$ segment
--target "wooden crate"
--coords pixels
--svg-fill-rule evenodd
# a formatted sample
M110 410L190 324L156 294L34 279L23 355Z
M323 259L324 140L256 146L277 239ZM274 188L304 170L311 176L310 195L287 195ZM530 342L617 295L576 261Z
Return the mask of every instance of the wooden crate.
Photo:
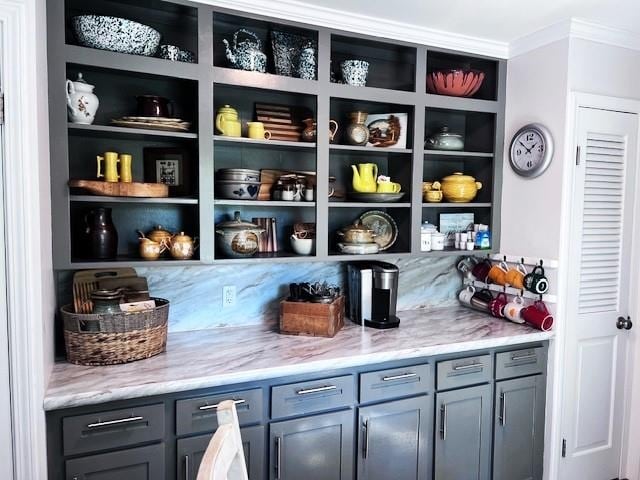
M345 301L344 296L340 295L332 304L325 304L306 302L298 302L282 301L280 304L280 333L286 334L330 337L334 337L339 330L344 326Z

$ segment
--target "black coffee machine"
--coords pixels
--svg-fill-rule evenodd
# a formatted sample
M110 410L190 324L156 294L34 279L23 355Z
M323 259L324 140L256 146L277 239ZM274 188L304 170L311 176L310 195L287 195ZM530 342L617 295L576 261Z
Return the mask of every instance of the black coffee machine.
M348 306L349 318L355 323L366 326L381 329L393 328L398 326L400 321L396 315L396 309L399 271L396 265L383 262L356 262L348 264Z

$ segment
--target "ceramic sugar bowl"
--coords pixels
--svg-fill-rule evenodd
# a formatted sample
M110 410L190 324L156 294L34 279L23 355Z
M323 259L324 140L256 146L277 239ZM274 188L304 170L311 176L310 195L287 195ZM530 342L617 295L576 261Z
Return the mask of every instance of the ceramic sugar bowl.
M441 187L444 198L447 202L458 203L463 203L470 202L475 199L477 193L482 187L482 183L477 181L474 177L458 172L456 172L442 179L441 183Z
M196 240L187 235L183 232L178 232L171 239L170 251L172 258L179 260L188 260L192 258L197 247L196 244Z
M78 73L76 81L66 80L66 94L68 118L70 122L78 124L91 124L94 122L96 113L99 105L99 99L93 92L95 87L84 80L82 73Z

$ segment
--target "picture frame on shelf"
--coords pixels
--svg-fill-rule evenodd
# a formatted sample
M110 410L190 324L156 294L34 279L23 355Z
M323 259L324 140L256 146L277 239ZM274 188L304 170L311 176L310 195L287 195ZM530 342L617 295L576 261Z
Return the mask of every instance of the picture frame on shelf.
M439 225L441 233L445 234L445 247L455 247L455 234L458 233L467 231L471 225L472 229L475 222L475 217L473 213L441 213L439 216Z
M367 125L370 134L366 147L407 149L408 113L387 113L385 114L369 114L367 118ZM389 131L392 128L399 129L399 135L396 141L393 133ZM371 139L377 137L379 141L371 142ZM377 135L374 130L378 130Z
M169 195L173 197L178 196L187 196L191 194L190 161L190 153L187 149L178 147L144 147L143 152L144 174L145 182L154 183L162 183L169 186Z

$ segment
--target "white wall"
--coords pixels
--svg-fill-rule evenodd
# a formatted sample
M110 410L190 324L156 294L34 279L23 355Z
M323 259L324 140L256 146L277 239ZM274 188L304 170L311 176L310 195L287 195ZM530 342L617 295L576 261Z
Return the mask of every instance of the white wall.
M503 175L501 252L508 254L534 256L554 259L558 258L559 246L560 205L562 192L563 155L566 115L568 75L567 59L569 52L569 39L564 39L508 60L505 124L505 154ZM547 126L553 134L556 152L548 170L541 176L535 179L526 179L515 174L509 165L508 156L510 141L516 131L524 125L533 122L538 122Z

